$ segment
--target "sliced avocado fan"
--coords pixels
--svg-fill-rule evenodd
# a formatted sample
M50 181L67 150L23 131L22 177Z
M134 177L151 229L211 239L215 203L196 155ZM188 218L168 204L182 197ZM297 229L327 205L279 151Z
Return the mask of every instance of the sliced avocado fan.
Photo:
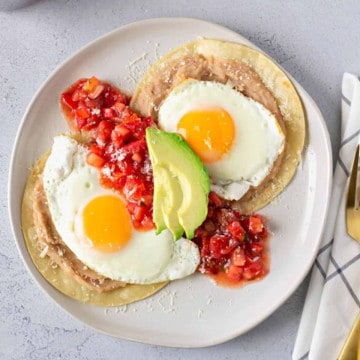
M206 218L208 209L208 196L210 189L210 182L207 170L203 163L187 143L178 134L166 132L158 129L150 127L146 129L146 140L153 169L154 187L153 212L153 217L156 227L157 234L167 228L173 234L174 240L179 239L185 231L187 239L193 239L196 228L199 227Z

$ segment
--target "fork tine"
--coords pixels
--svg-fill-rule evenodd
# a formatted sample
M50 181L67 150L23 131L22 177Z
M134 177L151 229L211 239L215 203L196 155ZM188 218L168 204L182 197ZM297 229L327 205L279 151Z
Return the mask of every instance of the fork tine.
M356 190L357 186L357 173L358 169L359 151L359 145L357 145L356 150L354 157L350 176L349 183L348 193L346 205L348 207L355 207Z

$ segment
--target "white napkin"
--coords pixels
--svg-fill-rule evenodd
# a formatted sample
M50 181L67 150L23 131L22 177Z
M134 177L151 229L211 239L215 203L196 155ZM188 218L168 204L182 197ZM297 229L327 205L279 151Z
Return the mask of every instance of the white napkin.
M322 241L314 266L293 353L293 360L309 360L336 359L341 351L353 324L360 311L360 245L347 235L345 223L345 196L347 188L347 181L356 147L359 142L360 126L360 82L358 77L345 73L343 77L342 88L342 107L341 144L333 182L332 197L327 222Z

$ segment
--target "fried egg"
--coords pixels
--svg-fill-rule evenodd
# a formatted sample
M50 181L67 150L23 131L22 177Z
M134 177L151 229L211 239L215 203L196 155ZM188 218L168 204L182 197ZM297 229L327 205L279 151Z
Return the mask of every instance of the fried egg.
M100 186L98 171L86 163L87 148L68 136L56 136L54 141L50 155L46 163L43 174L43 183L52 220L59 234L64 242L85 265L102 275L112 279L135 284L147 284L182 278L194 272L199 264L199 251L196 245L191 241L184 239L174 242L171 233L167 230L158 235L153 231L138 231L133 226L124 201L118 194Z
M218 193L221 197L231 200L239 200L250 188L259 186L270 173L276 160L284 150L285 144L285 136L274 115L261 104L247 97L229 85L211 81L201 81L191 79L183 82L173 88L160 106L158 116L159 126L166 131L180 133L202 160L207 168L212 181L212 190Z

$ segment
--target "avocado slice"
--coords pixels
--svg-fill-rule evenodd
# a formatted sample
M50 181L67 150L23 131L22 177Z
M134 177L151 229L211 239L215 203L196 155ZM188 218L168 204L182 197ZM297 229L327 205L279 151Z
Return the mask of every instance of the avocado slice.
M165 185L167 181L165 172L164 168L160 167L157 172L157 176L155 177L154 175L154 199L156 198L161 199L165 199L167 194ZM160 234L161 232L167 228L164 217L163 216L163 211L161 206L153 206L153 220L156 225L156 235Z
M154 184L154 190L153 211L156 215L154 219L158 232L162 231L164 223L169 230L173 233L175 241L181 228L176 226L179 224L185 232L188 239L192 239L196 228L201 225L207 216L208 204L208 196L210 189L210 182L207 170L199 158L190 147L178 134L166 132L158 129L150 127L146 129L146 139L153 168ZM168 170L167 177L160 168ZM162 192L157 188L160 183L163 188Z
M163 214L166 226L172 233L175 241L176 240L180 239L184 232L184 228L180 223L179 219L176 215L177 210L181 204L181 196L177 196L182 192L178 179L169 171L167 171L169 181L168 182L168 188L167 195L168 203L163 203Z
M180 224L177 216L174 216L181 204L181 196L177 196L177 194L181 194L181 190L180 185L176 177L164 166L158 164L154 166L153 171L156 175L154 178L154 198L161 199L161 201L157 201L153 206L153 219L157 227L156 234L158 234L166 228L170 230L175 240L178 240L184 232L183 228Z

